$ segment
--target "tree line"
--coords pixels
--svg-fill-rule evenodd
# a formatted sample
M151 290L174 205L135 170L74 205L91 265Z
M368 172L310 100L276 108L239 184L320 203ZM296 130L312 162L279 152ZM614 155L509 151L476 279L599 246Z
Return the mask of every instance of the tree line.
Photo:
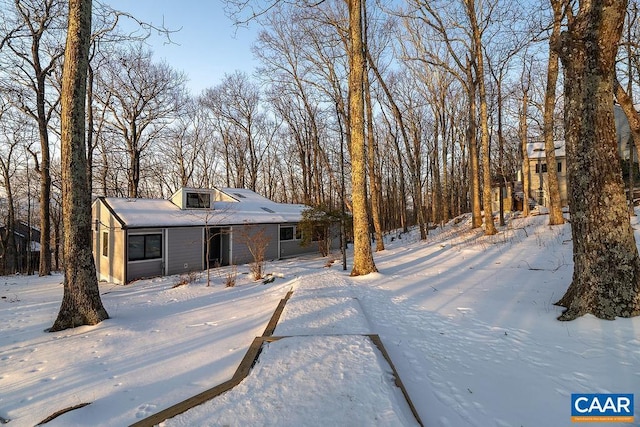
M398 6L396 2L372 1L275 2L264 10L245 8L246 2L226 1L227 11L236 22L258 21L261 30L253 48L260 68L230 72L216 85L194 95L187 90L187 75L154 58L146 43L151 26L122 11L113 10L107 3L93 2L93 21L89 38L86 86L86 129L84 133L87 193L123 197L166 197L181 187L244 187L277 201L301 203L330 210L348 209L353 215L356 252L352 274L367 274L375 269L368 247L371 232L376 236L375 250L384 250L382 235L388 231L418 226L422 240L428 237L429 228L471 211L474 227L483 227L486 234L496 233L491 204L491 188L515 181L519 170L527 168L526 145L530 140L545 140L548 163L552 163L553 141L565 138L568 91L575 83L566 77L573 61L566 40L573 25L595 22L604 8L615 6L621 26L608 34L616 50L611 61L620 94L632 99L638 82L637 45L637 1L609 1L409 0ZM0 38L0 143L5 224L10 228L20 218L38 226L41 232L39 274L45 275L59 266L63 216L60 117L65 32L69 27L67 3L61 0L2 0ZM550 167L550 225L564 222L553 171ZM15 250L12 233L6 233L1 244L7 261ZM125 19L139 23L139 32L125 32L119 24ZM528 207L525 179L525 214ZM171 30L162 29L170 41Z

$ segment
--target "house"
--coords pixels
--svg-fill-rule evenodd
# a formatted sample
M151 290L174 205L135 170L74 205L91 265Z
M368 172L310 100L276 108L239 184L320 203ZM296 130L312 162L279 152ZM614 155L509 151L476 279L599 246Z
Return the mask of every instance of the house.
M500 208L500 197L502 194L503 202L503 211L508 212L514 210L518 210L516 205L514 207L514 191L513 186L518 183L506 182L501 182L495 181L492 186L491 190L491 194L492 212L498 212Z
M0 223L0 274L6 274L16 272L24 272L31 273L34 268L38 268L40 251L40 229L23 221L16 221L13 227L6 227L8 226ZM10 248L9 231L13 231L13 239L14 247L12 251Z
M549 202L548 175L548 167L544 142L528 142L527 147L527 153L529 161L529 201L544 206L548 206ZM523 194L522 171L518 171L518 179L514 182L493 182L491 190L492 211L498 212L500 204L500 198L502 194L504 211L523 210ZM567 192L566 157L564 141L555 141L556 170L558 171L558 181L560 189L561 201L563 206L568 204Z
M545 206L549 206L548 168L551 166L547 164L544 142L531 142L527 144L527 153L529 161L529 185L530 191L529 198L534 201L539 205ZM567 171L565 141L554 141L556 164L552 167L556 168L560 193L561 205L565 207L568 203L567 180Z
M546 161L545 147L543 142L529 142L526 147L529 160L529 185L530 191L529 200L539 205L548 206L549 202L548 179L547 171L549 166ZM519 170L517 182L503 184L501 189L496 182L492 184L492 211L498 211L500 199L500 189L502 192L504 211L515 210L522 210L523 194L522 171ZM631 134L629 123L625 114L621 107L616 104L613 109L618 149L618 153L621 159L626 160L632 157L637 163L637 157ZM555 149L556 163L561 201L562 206L568 205L566 152L564 141L554 141Z
M244 264L254 260L250 250L253 240L262 239L265 246L265 259L279 259L318 251L317 245L301 246L301 235L297 227L306 206L302 205L276 203L247 189L224 188L204 189L182 188L168 199L139 199L98 197L92 205L93 225L93 248L96 267L99 279L124 284L140 278L169 275L201 270L218 265Z
M538 205L548 206L549 202L549 196L547 176L547 167L546 156L543 142L531 142L527 146L530 168L529 178L530 188L529 198L536 202ZM629 159L630 155L635 157L629 123L624 112L618 104L613 107L616 136L618 147L618 153L621 159ZM564 141L554 141L555 146L556 166L558 173L558 180L562 207L568 205L567 174L566 154Z

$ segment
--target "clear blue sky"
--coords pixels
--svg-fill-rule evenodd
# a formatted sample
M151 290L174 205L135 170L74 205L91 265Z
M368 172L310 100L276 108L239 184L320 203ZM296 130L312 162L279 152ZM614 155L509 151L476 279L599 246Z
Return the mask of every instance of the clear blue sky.
M222 0L103 0L115 9L130 13L140 20L158 25L164 24L168 29L182 29L170 37L175 44L166 44L166 38L154 33L148 41L156 59L163 59L174 68L185 72L189 79L188 85L193 95L197 95L204 89L218 84L224 76L238 70L251 74L257 65L251 52L251 45L258 34L258 23L252 23L249 28L235 28L229 18L225 15Z

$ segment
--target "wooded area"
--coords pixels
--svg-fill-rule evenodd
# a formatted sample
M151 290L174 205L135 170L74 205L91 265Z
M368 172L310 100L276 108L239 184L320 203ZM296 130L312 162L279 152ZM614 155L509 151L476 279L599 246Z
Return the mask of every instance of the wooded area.
M615 5L626 30L609 34L612 45L624 47L612 55L611 72L619 82L616 87L633 100L640 80L637 39L640 35L637 0L617 1L408 0L404 2L364 1L278 2L254 15L242 7L246 2L227 0L228 12L238 22L253 21L262 28L253 50L261 65L257 70L230 71L220 83L197 94L187 91L187 75L156 59L144 43L151 26L140 21L140 31L131 34L120 27L123 20L138 22L134 17L94 0L88 65L85 146L88 193L103 196L166 198L181 187L210 188L214 186L247 188L278 202L302 203L330 211L346 210L353 216L356 247L353 275L376 271L370 253L359 260L359 249L369 248L370 236L377 236L376 250L383 250L381 235L388 232L418 226L425 240L430 229L468 211L472 213L474 227L484 226L485 234L496 234L491 188L515 190L514 183L522 180L522 208L526 215L529 208L527 142L544 140L549 164L554 164L554 141L565 139L565 93L572 58L561 50L561 38L577 19ZM19 221L40 230L39 275L62 268L62 196L61 119L62 65L68 21L67 0L0 0L0 219L8 231L2 235L0 274L19 271L14 229ZM563 222L557 180L549 173L550 225ZM624 198L621 178L614 198L620 205ZM589 151L591 165L606 160ZM619 163L608 157L614 163L610 177L619 175ZM563 62L564 80L559 70L559 57ZM497 223L505 224L502 208Z

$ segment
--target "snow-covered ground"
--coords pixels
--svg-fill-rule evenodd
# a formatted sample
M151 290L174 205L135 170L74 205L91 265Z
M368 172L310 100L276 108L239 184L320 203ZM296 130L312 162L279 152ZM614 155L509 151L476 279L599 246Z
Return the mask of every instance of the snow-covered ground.
M238 426L261 425L417 425L407 403L394 385L390 368L378 349L365 335L378 333L424 425L438 427L479 426L571 426L570 393L633 393L640 400L640 318L603 321L588 315L570 323L555 320L562 310L552 304L564 294L573 274L570 225L548 227L544 216L514 220L497 236L485 237L477 230L470 230L468 220L433 231L425 243L410 235L388 237L387 250L374 256L380 273L352 279L338 261L328 268L324 258L295 259L268 263L267 270L278 277L271 283L252 282L242 265L235 288L224 288L225 269L215 270L211 288L203 277L189 285L173 288L178 276L141 281L125 286L101 283L102 300L112 318L94 327L83 327L54 334L44 332L55 320L62 296L62 277L0 277L0 420L10 426L32 426L58 410L90 402L51 421L49 426L126 426L231 378L254 338L261 335L280 300L293 290L274 335L289 337L266 344L249 377L231 391L162 424L166 426L221 425ZM640 403L636 402L636 422L640 421Z

